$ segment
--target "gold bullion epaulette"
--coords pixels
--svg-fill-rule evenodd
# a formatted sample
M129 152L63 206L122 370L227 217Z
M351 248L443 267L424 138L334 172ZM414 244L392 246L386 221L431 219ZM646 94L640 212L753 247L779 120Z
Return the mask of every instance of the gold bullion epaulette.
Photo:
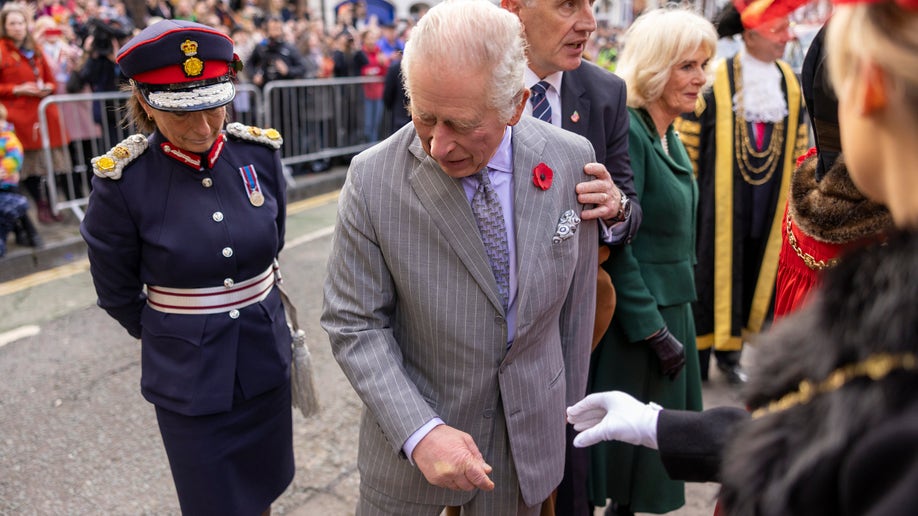
M92 158L91 162L94 174L100 177L116 180L120 179L123 168L142 154L148 148L148 141L145 135L139 134L135 134L127 137L120 143L103 155Z
M273 128L267 128L263 129L258 127L244 125L234 121L226 126L226 133L236 139L254 142L270 147L276 150L280 148L284 142L280 132Z

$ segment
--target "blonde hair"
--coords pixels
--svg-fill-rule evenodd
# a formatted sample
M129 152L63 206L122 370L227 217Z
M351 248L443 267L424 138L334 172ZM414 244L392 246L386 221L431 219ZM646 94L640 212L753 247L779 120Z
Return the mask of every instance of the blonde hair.
M836 91L840 91L845 81L858 72L858 63L864 59L869 59L880 67L891 81L891 91L901 95L914 118L918 120L918 11L903 9L893 2L883 1L876 3L838 5L828 25L826 40L827 56L830 79Z
M638 17L625 33L624 49L619 56L616 72L627 84L627 106L634 108L642 108L659 99L670 77L673 66L700 48L705 50L711 58L716 50L717 34L713 25L703 17L690 9L673 6L650 10Z
M122 127L128 127L132 124L136 127L138 131L144 134L151 134L156 128L155 122L149 117L143 107L142 101L138 98L140 94L131 84L121 86L121 90L133 93L127 100L124 106L121 123Z

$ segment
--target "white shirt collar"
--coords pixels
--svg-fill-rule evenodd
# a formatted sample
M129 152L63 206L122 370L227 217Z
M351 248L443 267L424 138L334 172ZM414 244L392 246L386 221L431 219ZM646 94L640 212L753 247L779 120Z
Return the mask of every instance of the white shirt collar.
M529 89L538 82L543 81L547 82L551 87L547 89L546 96L552 111L552 123L557 126L561 126L561 107L560 90L564 72L560 71L550 74L541 80L532 70L527 67L524 73L525 86ZM532 106L531 102L527 102L524 111L525 116L531 116L532 112Z
M550 84L554 89L555 94L560 95L560 91L563 75L563 71L559 71L551 74L542 79L540 79L528 66L524 72L524 79L526 87L530 88L537 83L544 80Z
M488 163L487 167L493 171L512 174L513 167L512 156L512 126L507 126L501 142L497 150Z

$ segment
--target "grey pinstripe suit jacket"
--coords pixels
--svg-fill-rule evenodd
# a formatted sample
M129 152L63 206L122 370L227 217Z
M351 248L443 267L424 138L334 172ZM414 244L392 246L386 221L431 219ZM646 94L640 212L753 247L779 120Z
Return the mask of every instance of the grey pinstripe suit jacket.
M496 285L468 201L459 182L447 176L424 151L410 123L384 142L354 157L339 202L338 220L328 269L322 325L328 333L335 358L365 404L360 430L359 467L364 486L410 502L450 505L466 503L474 494L431 486L400 450L409 436L434 416L471 435L487 460L493 433L493 419L501 402L522 495L528 505L543 501L562 478L565 451L565 407L584 396L594 315L598 236L595 221L583 221L574 237L559 243L551 243L561 214L568 208L580 213L574 186L585 178L582 165L593 160L592 146L582 137L525 116L512 131L514 212L518 260L518 312L515 342L507 350L507 326ZM545 192L532 183L532 170L542 161L555 171L551 187Z

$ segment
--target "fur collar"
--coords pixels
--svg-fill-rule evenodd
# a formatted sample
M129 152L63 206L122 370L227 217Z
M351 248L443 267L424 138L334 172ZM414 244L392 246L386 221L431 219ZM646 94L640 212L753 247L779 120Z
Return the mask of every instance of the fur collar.
M737 428L724 455L721 476L723 480L721 498L725 514L774 515L844 514L846 494L841 486L846 460L866 434L881 424L896 424L897 418L915 414L918 409L914 395L918 386L918 374L900 372L891 374L878 381L858 380L830 393L815 396L810 402L744 422ZM918 233L891 234L885 245L872 245L850 254L834 268L827 270L823 286L808 305L785 319L758 340L758 351L744 395L750 408L755 409L796 390L800 380L823 380L834 370L880 352L918 352L918 328L913 309L918 300Z
M840 155L821 181L817 182L815 178L817 155L806 159L793 173L791 187L790 210L794 221L802 231L820 241L836 244L843 244L859 240L890 229L892 225L892 220L886 208L865 198L857 189L848 175L843 155Z

